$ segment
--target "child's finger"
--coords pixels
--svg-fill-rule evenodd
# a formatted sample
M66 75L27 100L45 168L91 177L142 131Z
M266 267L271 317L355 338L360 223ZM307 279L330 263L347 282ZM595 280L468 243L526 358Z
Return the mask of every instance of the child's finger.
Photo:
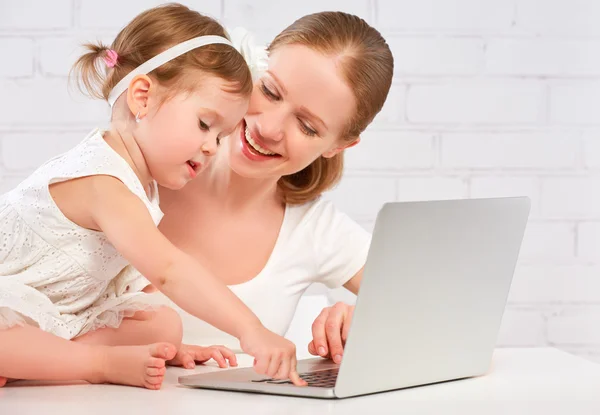
M295 386L307 386L307 382L301 378L294 368L290 371L289 378Z
M297 361L295 356L293 356L291 360L289 379L292 381L294 385L299 386L307 386L308 384L305 380L300 377L297 371Z
M228 368L227 363L220 350L216 349L212 352L211 356L218 364L220 368Z
M254 368L257 374L266 375L270 362L272 356L264 357L260 356L262 357L256 357L255 360Z
M273 355L266 373L269 377L274 378L279 370L280 367L282 363L282 358L281 356Z
M273 378L278 379L287 379L289 378L290 368L290 360L288 359L284 359L278 371Z
M193 369L195 366L195 361L194 356L190 353L184 353L181 357L181 362L182 366L188 369Z
M218 347L223 356L229 361L229 365L232 366L237 366L237 359L236 355L233 351L228 348L223 346Z

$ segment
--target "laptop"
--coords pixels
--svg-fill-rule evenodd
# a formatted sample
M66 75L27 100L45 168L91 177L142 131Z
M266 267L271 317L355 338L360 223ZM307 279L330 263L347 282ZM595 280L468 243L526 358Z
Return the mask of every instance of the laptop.
M363 278L341 364L320 358L300 360L297 367L300 376L308 382L307 387L296 387L288 380L276 380L255 373L253 368L234 369L179 377L179 384L197 388L321 398L344 398L485 375L489 369L530 209L530 200L526 197L510 198L476 199L396 203L386 203L377 215Z

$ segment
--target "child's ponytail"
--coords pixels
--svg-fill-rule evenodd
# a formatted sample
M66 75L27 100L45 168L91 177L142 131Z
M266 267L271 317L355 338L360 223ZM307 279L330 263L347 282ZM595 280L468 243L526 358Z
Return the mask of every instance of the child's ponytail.
M78 88L82 93L94 98L103 99L107 98L104 94L104 87L106 80L106 71L107 67L105 59L109 58L109 54L110 48L100 42L96 43L89 43L82 45L87 51L81 56L77 60L73 66L69 75L70 80L75 81Z

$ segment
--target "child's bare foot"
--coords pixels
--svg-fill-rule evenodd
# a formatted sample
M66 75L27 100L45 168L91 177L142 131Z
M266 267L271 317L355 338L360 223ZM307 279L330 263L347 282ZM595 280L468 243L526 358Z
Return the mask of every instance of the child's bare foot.
M18 381L20 379L15 379L3 377L0 376L0 388L7 385L8 384Z
M104 354L101 359L99 375L88 381L95 383L108 383L144 387L150 389L160 389L163 381L166 370L166 361L174 358L178 350L172 344L166 343L157 343L146 346L125 346L107 347Z

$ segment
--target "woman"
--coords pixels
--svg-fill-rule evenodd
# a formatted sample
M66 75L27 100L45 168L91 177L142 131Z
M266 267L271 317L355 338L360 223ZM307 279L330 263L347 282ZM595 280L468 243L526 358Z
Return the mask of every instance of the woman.
M358 17L339 12L324 12L303 17L279 34L270 45L268 70L255 84L248 112L241 127L228 138L208 171L177 192L160 189L161 207L166 214L159 228L174 243L197 258L226 283L257 315L268 329L282 335L287 331L300 297L311 283L320 282L332 288L343 286L356 294L359 288L370 239L367 231L318 197L341 179L344 150L359 143L361 134L381 109L389 91L393 73L393 58L388 46L379 33ZM353 308L343 303L324 310L313 325L313 340L309 346L309 352L340 362ZM236 349L234 339L201 322L183 317L186 331L200 333L194 340L203 344L222 343ZM178 362L192 368L195 355L193 346L185 346Z
M179 192L160 189L161 207L165 214L159 228L175 244L197 258L225 283L260 319L267 328L281 335L286 333L302 293L313 283L320 282L332 288L343 286L354 293L358 292L370 239L368 233L329 203L318 198L341 179L343 150L359 143L361 134L381 109L389 92L393 71L393 59L389 48L380 34L358 17L338 12L324 12L303 17L279 34L270 45L268 70L255 84L248 112L242 124L227 140L224 147L207 171ZM225 358L235 365L235 356L225 349L181 345L182 329L180 316L169 307L160 307L156 311L135 313L136 334L128 341L108 327L75 338L80 343L115 345L164 342L172 343L179 351L170 364L193 367L194 362L214 358L222 367L226 366ZM343 303L324 310L313 325L313 339L309 346L309 352L340 362L353 308ZM199 333L198 344L224 343L233 348L238 348L226 335L193 318L187 329ZM128 266L122 275L126 291L138 291L149 282ZM269 365L255 368L258 372L277 378L289 373L289 367ZM0 377L0 388L8 379Z

